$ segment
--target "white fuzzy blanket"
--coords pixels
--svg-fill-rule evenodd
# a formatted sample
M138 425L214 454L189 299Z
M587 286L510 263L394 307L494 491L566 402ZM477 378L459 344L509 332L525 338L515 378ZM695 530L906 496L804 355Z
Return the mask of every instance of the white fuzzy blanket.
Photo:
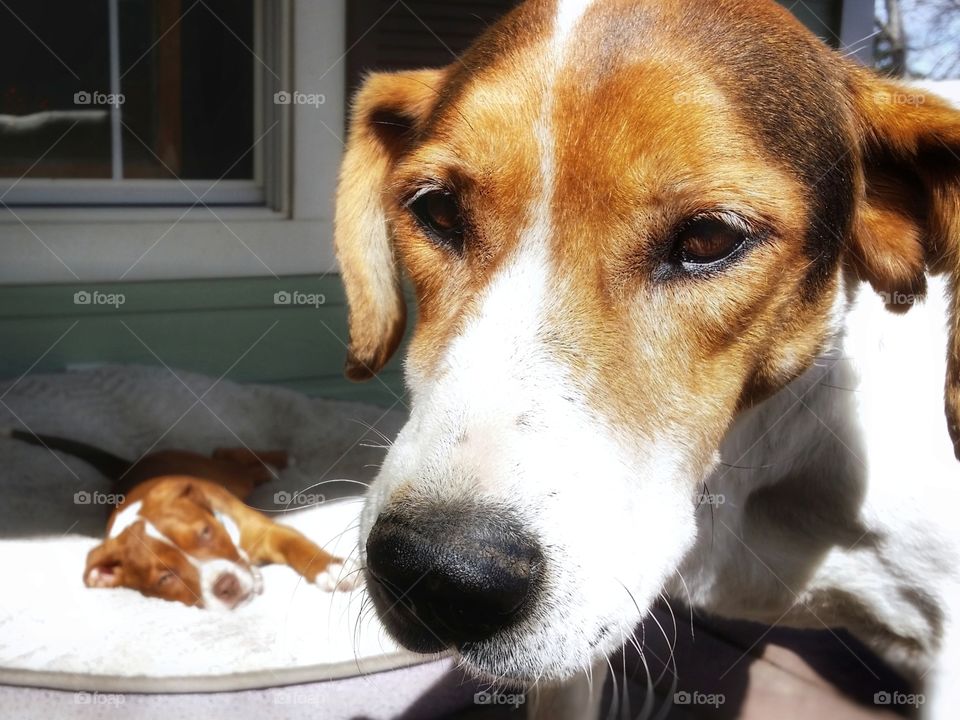
M75 493L109 493L109 482L82 461L5 438L0 440L0 556L4 557L5 581L0 586L0 681L31 671L99 675L111 689L158 689L157 679L180 679L169 687L204 689L264 685L357 674L412 661L389 641L368 609L362 592L330 594L306 583L286 567L264 567L264 593L235 612L217 613L146 598L130 590L87 589L81 582L85 556L101 534L109 507L75 502ZM217 445L288 449L296 463L272 483L258 489L250 504L276 515L335 553L348 555L356 548L357 484L330 481L340 478L369 482L382 455L380 432L391 438L403 420L401 413L355 404L316 400L279 388L240 385L196 375L179 374L191 391L165 369L112 367L90 371L31 377L0 389L0 426L19 427L88 442L133 459L154 445L208 451ZM327 501L289 513L280 512L294 492L315 484L308 501Z

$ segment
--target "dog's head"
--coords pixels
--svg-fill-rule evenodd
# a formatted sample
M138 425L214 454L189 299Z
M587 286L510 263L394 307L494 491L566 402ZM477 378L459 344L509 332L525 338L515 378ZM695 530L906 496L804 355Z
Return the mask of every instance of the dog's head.
M86 586L103 588L124 587L137 590L145 595L195 606L218 609L233 609L253 597L261 588L259 574L244 555L240 545L239 529L231 518L216 511L202 489L202 481L171 477L158 480L142 499L127 504L112 520L107 539L88 554L84 578Z
M454 647L479 672L520 679L563 677L621 643L676 570L695 535L695 499L717 459L717 447L738 412L772 394L809 367L834 336L844 313L845 281L867 280L883 293L923 295L925 270L957 272L960 117L935 98L877 78L830 51L774 2L614 0L530 0L488 31L463 58L442 69L370 76L356 99L337 201L336 242L350 305L350 377L369 378L389 359L404 331L403 272L415 289L419 318L405 364L413 415L390 450L368 500L361 530L372 595L387 626L401 642L420 651ZM947 413L954 439L960 401L960 346L954 321L947 386Z

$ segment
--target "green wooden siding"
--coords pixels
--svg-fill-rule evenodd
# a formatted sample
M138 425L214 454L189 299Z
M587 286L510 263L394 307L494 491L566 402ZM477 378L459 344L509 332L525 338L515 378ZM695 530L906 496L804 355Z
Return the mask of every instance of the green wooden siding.
M344 380L341 370L346 353L346 305L342 287L338 276L164 281L128 283L0 286L0 377L16 377L24 373L54 372L103 363L165 364L176 370L188 370L237 381L278 384L317 396L367 401L388 407L404 396L400 361L396 357L378 378L360 385ZM319 307L274 303L274 295L279 292L324 296ZM75 293L91 293L89 304L75 302ZM93 304L93 292L102 303L115 294L114 304Z

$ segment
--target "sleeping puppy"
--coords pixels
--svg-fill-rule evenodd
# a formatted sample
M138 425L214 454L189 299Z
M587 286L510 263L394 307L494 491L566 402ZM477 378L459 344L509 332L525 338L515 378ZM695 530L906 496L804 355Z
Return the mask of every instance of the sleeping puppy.
M186 450L159 450L131 462L85 443L15 430L7 433L16 439L81 458L109 477L122 500L109 516L105 541L89 552L84 573L85 585L95 588L127 587L148 596L206 608L233 609L249 601L263 589L257 566L282 563L325 590L351 590L356 584L358 575L345 571L342 560L328 553L294 529L277 523L241 502L257 487L276 473L270 467L281 469L288 465L285 451L255 452L245 448L217 448L210 457Z
M257 566L282 563L325 590L350 590L354 579L346 573L342 560L328 553L294 529L274 522L246 505L220 485L190 476L165 476L137 485L115 510L108 523L106 541L89 552L83 579L88 587L102 588L123 587L137 590L144 595L211 609L234 609L263 591Z
M443 69L370 75L356 98L337 200L335 240L350 307L349 377L367 379L386 363L402 338L406 313L400 278L407 275L417 295L418 321L404 366L413 409L369 494L359 537L371 594L387 628L404 646L426 652L453 648L478 675L525 684L555 682L561 710L542 710L543 717L588 717L587 694L569 683L628 639L661 592L716 614L803 627L847 628L923 690L931 716L953 717L960 706L960 571L960 473L955 459L960 423L960 114L934 96L876 77L823 45L775 2L752 0L529 0L488 30L464 56ZM701 507L704 485L727 500L721 507ZM941 274L924 305L928 273Z

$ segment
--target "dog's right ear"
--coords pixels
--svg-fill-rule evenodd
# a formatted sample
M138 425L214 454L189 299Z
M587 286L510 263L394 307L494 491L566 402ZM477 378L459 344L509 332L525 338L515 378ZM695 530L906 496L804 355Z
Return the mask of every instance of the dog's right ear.
M348 378L359 381L369 379L385 365L402 339L406 316L399 271L387 225L383 201L386 182L391 170L410 145L437 102L444 75L444 70L422 70L411 72L369 75L355 98L346 152L342 166L337 194L334 240L349 307L349 353L345 369Z
M960 459L960 111L932 94L857 70L850 78L860 135L863 172L863 196L849 247L850 261L861 277L886 296L889 309L903 311L926 293L925 271L948 276L949 302L947 365L944 398L948 427L957 458Z

